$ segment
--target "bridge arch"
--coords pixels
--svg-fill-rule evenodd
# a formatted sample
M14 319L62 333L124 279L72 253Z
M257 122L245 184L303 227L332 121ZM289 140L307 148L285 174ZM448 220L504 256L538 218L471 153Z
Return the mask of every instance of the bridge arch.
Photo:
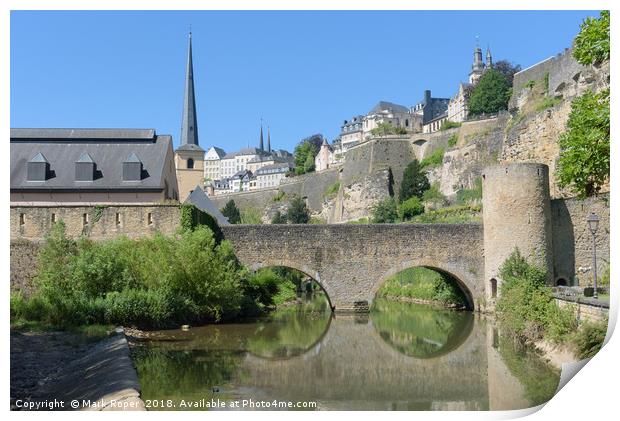
M449 264L443 263L431 262L423 260L406 260L393 266L379 278L379 280L375 283L371 292L373 300L378 291L385 283L391 277L409 268L421 267L429 269L445 275L452 279L463 293L466 299L467 308L472 311L475 310L475 303L474 299L476 279L470 274L463 273L460 269Z
M284 267L294 269L313 279L321 288L325 293L330 307L333 311L334 307L332 300L334 292L330 290L329 286L325 284L321 278L320 272L308 265L302 262L281 258L283 259L270 259L248 264L246 263L252 271L256 271L260 269L274 267Z

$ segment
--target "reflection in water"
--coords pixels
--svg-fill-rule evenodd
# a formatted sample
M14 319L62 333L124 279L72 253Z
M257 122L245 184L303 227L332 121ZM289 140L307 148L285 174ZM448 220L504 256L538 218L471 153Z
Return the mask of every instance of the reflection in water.
M441 356L458 348L469 336L474 324L474 315L470 312L459 312L443 309L429 310L428 306L378 299L374 303L372 314L372 321L380 336L394 348L405 355L417 358L429 358Z
M546 401L552 396L560 376L534 356L516 350L511 342L494 338L492 325L483 318L470 313L439 310L417 305L378 300L369 317L332 317L324 297L320 296L312 302L279 310L267 317L254 322L201 327L186 331L155 331L151 340L137 344L133 349L144 399L200 400L205 399L242 400L316 401L321 409L485 410L523 408Z

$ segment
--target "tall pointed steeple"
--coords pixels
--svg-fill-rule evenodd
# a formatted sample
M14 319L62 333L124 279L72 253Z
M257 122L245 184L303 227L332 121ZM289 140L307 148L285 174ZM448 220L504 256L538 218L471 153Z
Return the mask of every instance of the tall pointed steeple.
M259 148L261 151L264 150L263 132L262 119L261 120L260 133Z
M193 149L200 150L198 136L198 132L196 111L195 94L193 72L192 47L192 34L190 29L189 36L189 42L186 69L183 109L180 144L181 142L181 148L188 149Z
M490 49L491 48L487 46L486 59L486 68L489 69L493 67L492 57Z
M268 130L267 147L267 152L271 153L271 149L270 136L270 128L268 125Z

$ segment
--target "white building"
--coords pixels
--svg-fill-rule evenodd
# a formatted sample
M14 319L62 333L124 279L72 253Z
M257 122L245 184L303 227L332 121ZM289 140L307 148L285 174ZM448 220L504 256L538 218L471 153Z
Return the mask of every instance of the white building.
M363 140L369 138L373 129L378 128L380 123L388 123L397 128L403 128L408 132L414 132L418 118L418 116L414 115L408 107L384 101L381 101L371 109L363 119L363 124L362 128L363 132L362 136Z
M256 188L264 188L275 187L279 185L282 179L286 177L286 174L290 172L292 168L291 164L287 162L279 162L281 163L276 163L265 166L257 170L256 175Z
M221 160L221 178L229 178L241 171L248 169L248 163L259 155L265 155L268 153L256 147L252 147L248 148L244 148L236 152L230 153L224 156Z
M226 154L224 150L218 147L212 146L205 155L204 177L206 181L213 180L218 180L222 178L221 171L221 160Z
M324 137L321 147L319 151L315 157L315 171L319 172L328 169L334 161L334 152L332 147L328 144L326 139Z

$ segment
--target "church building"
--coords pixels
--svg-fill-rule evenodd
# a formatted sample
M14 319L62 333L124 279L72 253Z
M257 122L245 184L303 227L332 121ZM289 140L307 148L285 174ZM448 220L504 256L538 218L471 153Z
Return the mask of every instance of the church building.
M186 71L180 145L175 152L175 162L179 191L179 199L183 202L197 185L202 186L204 183L204 171L205 151L199 144L195 97L193 73L192 48L192 40L190 31Z

